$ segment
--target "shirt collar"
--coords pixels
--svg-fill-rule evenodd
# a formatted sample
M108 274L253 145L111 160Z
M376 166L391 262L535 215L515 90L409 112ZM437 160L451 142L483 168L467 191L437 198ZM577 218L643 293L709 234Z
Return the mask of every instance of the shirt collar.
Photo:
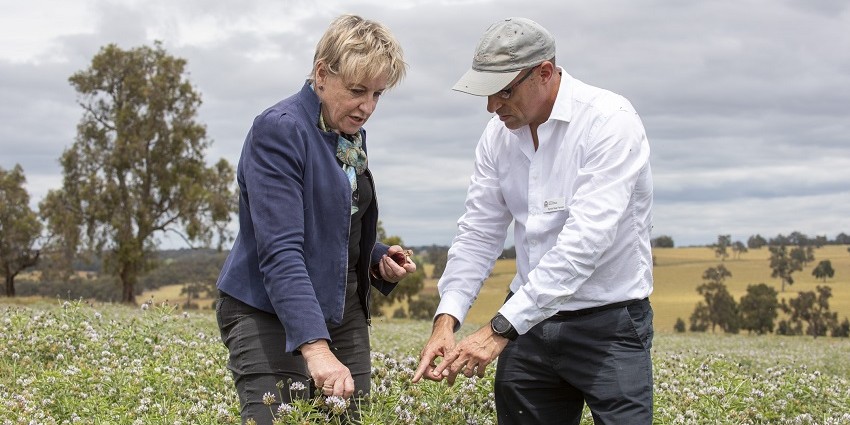
M558 120L566 122L570 122L572 118L572 104L574 84L574 78L569 75L563 68L557 66L557 68L561 75L561 79L559 88L552 111L548 120Z
M552 110L548 119L541 125L544 125L555 120L569 123L572 118L572 103L574 83L575 79L568 74L562 67L556 67L561 75L561 79L558 92ZM520 137L530 137L529 125L525 125L517 129L507 129L512 133Z

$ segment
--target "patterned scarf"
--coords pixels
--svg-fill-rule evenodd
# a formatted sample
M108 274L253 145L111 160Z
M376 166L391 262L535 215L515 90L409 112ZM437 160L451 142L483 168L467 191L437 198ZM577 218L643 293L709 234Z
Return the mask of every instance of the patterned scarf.
M338 137L338 143L336 152L336 156L342 163L342 168L348 177L353 196L356 192L357 188L357 175L361 175L367 168L368 162L366 154L362 147L362 139L361 134L358 130L357 134L351 135L344 135L340 133ZM325 123L322 114L320 112L318 127L325 132L332 131ZM355 214L358 210L356 197L352 196L351 214Z

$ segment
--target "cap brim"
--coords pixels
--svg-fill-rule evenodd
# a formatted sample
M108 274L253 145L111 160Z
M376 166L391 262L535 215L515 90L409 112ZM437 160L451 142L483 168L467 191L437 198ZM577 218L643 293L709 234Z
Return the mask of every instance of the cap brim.
M486 72L482 72L471 69L464 74L452 88L454 90L478 96L490 96L505 88L522 70L500 73Z

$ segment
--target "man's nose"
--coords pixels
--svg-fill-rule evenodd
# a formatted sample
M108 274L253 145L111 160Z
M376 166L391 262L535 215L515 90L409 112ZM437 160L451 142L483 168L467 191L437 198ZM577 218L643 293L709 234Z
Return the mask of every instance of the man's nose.
M493 113L501 107L503 103L499 97L499 96L495 95L491 95L487 97L487 111L491 113Z

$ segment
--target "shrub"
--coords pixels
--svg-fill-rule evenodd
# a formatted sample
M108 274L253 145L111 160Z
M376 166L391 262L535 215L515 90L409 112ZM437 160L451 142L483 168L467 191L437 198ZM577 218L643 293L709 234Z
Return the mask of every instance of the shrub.
M686 330L686 325L685 321L681 318L677 318L676 322L674 326L674 331L678 333L684 333Z

